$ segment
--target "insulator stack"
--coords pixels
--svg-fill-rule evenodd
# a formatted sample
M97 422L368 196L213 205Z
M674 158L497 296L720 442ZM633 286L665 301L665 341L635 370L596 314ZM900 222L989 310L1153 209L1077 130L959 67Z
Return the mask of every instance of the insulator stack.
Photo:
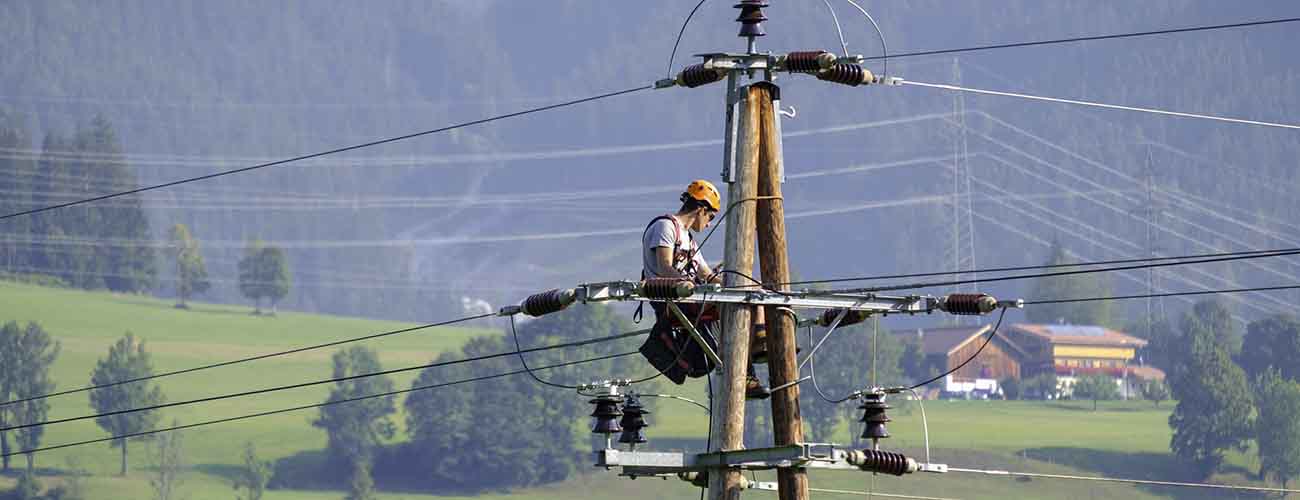
M867 449L869 450L856 450L848 454L848 462L857 466L864 471L890 474L899 476L917 471L919 467L916 461L901 454Z
M840 322L838 326L847 326L863 322L871 316L865 311L849 310ZM834 323L835 318L839 316L843 309L834 309L823 312L816 322L817 326L828 327Z
M611 434L620 433L623 431L619 423L619 418L624 414L619 408L620 400L618 396L607 395L603 395L588 401L596 407L591 415L594 419L592 433L606 435L607 439Z
M649 278L642 282L641 293L644 297L654 299L673 300L688 297L694 294L695 286L691 281L677 278Z
M620 424L623 429L618 442L628 444L632 446L647 442L643 429L649 426L644 417L646 415L650 413L640 402L637 398L629 395L623 407L623 414Z
M553 289L548 291L532 295L526 298L521 304L520 311L529 316L537 317L563 310L575 301L575 292L571 289L562 290L558 289Z
M996 298L986 294L949 294L941 303L941 309L955 315L979 315L986 314L997 308L998 304Z
M853 86L857 86L872 83L875 77L872 73L858 64L841 63L833 65L828 69L817 74L817 78L821 80Z
M784 62L786 70L793 73L804 73L815 74L828 69L835 65L836 60L836 56L826 51L800 51L789 53L786 57Z
M765 32L762 26L762 22L767 20L762 11L763 8L770 5L764 0L742 0L733 7L740 10L740 16L735 20L742 24L738 37L758 37L765 36Z
M886 414L886 410L892 408L884 402L884 394L877 392L864 395L864 402L859 407L864 413L860 421L866 425L860 438L876 440L890 437L885 424L891 420Z
M676 79L677 84L689 88L693 88L712 83L717 82L725 78L726 73L718 70L708 68L702 63L686 67L678 75Z

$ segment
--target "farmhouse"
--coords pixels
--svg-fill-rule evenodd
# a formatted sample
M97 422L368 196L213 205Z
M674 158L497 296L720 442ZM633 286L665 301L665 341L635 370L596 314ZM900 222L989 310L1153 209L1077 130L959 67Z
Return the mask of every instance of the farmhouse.
M1132 393L1139 382L1149 379L1163 379L1163 373L1153 367L1141 366L1137 361L1137 350L1148 343L1144 340L1110 329L1098 326L1027 324L1005 325L976 358L952 374L946 384L948 392L969 392L975 390L995 391L996 381L1008 378L1019 379L1050 373L1057 375L1063 389L1068 389L1079 375L1100 374L1114 377L1126 395ZM956 367L976 353L988 338L992 325L916 329L895 331L899 335L915 337L926 357L926 364L933 369L947 370Z

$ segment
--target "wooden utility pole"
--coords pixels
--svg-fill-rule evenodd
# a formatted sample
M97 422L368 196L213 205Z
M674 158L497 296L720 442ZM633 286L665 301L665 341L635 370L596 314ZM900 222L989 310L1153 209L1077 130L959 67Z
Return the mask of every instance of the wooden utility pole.
M756 197L760 151L758 140L760 132L758 108L764 93L752 85L734 90L738 104L735 115L737 136L735 146L734 181L729 184L727 202L729 207L724 258L725 267L750 274L754 266ZM729 451L743 449L745 395L752 314L751 307L728 305L723 308L720 341L724 365L720 383L714 384L712 397L714 404L710 432L714 439L711 451ZM738 500L741 494L743 477L738 469L716 469L709 479L709 499L714 500ZM743 285L736 274L724 274L723 286L732 287Z
M751 99L758 101L759 141L758 176L757 231L762 281L770 288L782 291L788 290L790 278L781 183L782 162L778 111L773 103L780 100L779 87L767 82L751 85ZM766 312L769 380L772 388L777 389L771 396L774 443L778 446L803 442L798 385L786 385L798 379L795 320L791 315L774 306L768 306ZM808 500L809 486L806 471L798 468L779 468L778 473L778 495L780 500Z

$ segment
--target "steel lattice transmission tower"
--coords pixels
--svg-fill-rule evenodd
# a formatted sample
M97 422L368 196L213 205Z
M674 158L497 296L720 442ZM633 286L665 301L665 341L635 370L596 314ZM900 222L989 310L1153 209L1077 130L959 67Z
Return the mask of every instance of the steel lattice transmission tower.
M950 230L946 232L945 256L944 261L950 263L954 271L974 270L976 265L975 236L973 221L971 175L968 148L965 101L963 93L955 93L953 99L953 115L950 121L953 127L953 157L951 167L948 171L951 189L947 211L951 217L949 221ZM953 84L961 85L961 71L958 59L953 59ZM951 293L968 293L974 291L974 284L955 285ZM974 272L964 273L953 274L953 280L975 279L979 277ZM950 320L958 324L968 324L978 319L953 316Z

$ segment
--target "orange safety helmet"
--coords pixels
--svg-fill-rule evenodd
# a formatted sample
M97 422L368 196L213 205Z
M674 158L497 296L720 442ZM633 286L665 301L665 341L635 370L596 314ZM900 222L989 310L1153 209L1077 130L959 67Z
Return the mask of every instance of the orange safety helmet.
M693 181L689 184L684 194L684 198L689 198L705 202L715 211L720 211L720 194L714 184L706 180L701 179Z

